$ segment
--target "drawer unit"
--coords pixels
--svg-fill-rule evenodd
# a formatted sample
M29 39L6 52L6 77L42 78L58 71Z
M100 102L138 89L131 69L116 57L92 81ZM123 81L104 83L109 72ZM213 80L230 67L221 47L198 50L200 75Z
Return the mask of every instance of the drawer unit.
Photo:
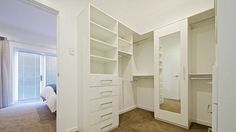
M89 79L90 77L89 84L90 87L95 86L93 87L100 86L108 86L115 85L119 85L119 80L117 76L105 75L91 75L90 74Z
M95 125L90 127L89 130L89 132L108 132L116 127L118 127L118 122L119 124L118 117L119 116L114 116L116 117L113 117L110 119L104 121Z
M89 95L90 100L102 98L114 96L118 96L119 92L118 94L118 86L103 86L99 87L90 87L89 91L90 97Z
M118 107L113 107L111 108L106 109L99 111L95 112L90 115L90 125L92 125L96 124L100 122L102 122L106 120L110 119L115 116L118 116Z
M96 100L90 101L90 106L89 104L90 108L90 112L93 112L105 109L107 108L116 107L118 106L118 96L112 96L114 97L109 97Z

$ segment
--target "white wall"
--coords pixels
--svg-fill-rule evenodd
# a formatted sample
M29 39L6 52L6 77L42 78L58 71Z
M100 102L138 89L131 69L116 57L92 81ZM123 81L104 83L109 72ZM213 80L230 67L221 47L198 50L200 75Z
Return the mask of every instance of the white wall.
M235 27L236 19L236 7L235 9L236 1L234 0L217 0L217 33L218 39L217 37L218 43L218 69L219 67L218 75L219 73L218 82L219 87L218 92L218 132L232 132L236 130L236 126L235 124L236 114L235 115L236 108L236 102L235 104L236 96L235 97L236 90L236 77L235 79L236 71L236 63L235 59L236 53L236 43L235 45L236 39L235 35L236 33L236 25Z
M173 34L160 38L160 46L162 49L163 55L161 56L162 60L163 63L161 64L163 68L162 76L163 78L163 91L162 89L164 98L173 99L179 100L180 99L180 61L181 63L180 57L181 53L180 36L180 32ZM179 77L176 77L177 74Z
M133 52L134 61L133 74L136 75L153 75L154 73L154 60L153 37L149 37L149 38L134 43ZM147 109L145 110L153 111L154 109L154 82L153 78L147 77L144 78L140 77L136 78L138 79L134 79L134 82L133 86L135 90L136 94L135 95L136 100L136 104L138 108Z
M191 25L191 30L190 28L191 36L190 40L191 42L191 53L190 51L191 57L191 65L190 69L191 73L212 73L212 66L214 65L215 61L215 38L216 40L215 33L215 19L212 18L201 22L196 23Z
M134 64L133 70L133 74L149 74L153 75L154 73L154 60L153 55L154 57L153 43L153 39L151 36L150 38L143 40L134 44L133 48Z
M154 82L153 78L140 78L134 81L134 87L136 90L136 96L137 104L136 104L138 108L140 108L151 111L154 111Z

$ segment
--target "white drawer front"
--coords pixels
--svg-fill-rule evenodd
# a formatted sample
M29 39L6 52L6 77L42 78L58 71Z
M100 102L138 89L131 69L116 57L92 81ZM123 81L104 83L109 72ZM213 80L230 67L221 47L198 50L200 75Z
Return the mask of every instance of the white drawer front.
M102 98L114 96L118 95L118 86L108 86L104 87L105 86L101 87L91 87L89 90L90 98L89 96L90 100Z
M119 81L117 76L105 75L90 75L89 87L90 86L106 86L119 85Z
M118 125L119 121L118 116L116 116L112 118L104 121L100 123L90 127L90 128L89 132L108 132L113 129L117 127L118 127Z
M110 119L115 116L118 116L118 107L112 107L114 108L110 108L99 111L91 114L90 117L90 125L93 125L100 122Z
M113 107L117 107L118 105L118 96L112 96L114 97L109 97L96 100L90 101L90 106L89 104L90 108L90 112L93 112L109 108Z

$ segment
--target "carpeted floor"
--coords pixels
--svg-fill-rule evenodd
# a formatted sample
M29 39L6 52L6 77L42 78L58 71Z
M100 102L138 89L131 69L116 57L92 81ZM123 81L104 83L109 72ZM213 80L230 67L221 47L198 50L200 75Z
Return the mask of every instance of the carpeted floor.
M207 132L208 128L205 126L199 125L197 124L193 124L189 130L184 129L170 124L155 120L154 118L154 114L153 112L149 112L141 109L135 109L120 116L120 124L118 128L112 131L113 132Z
M51 113L46 104L42 102L38 102L36 103L30 103L17 105L2 109L0 109L0 132L56 132L56 115Z
M51 113L45 103L40 102L38 103L31 103L9 107L4 109L0 109L0 132L56 132L56 115ZM190 130L187 130L170 124L155 120L153 116L153 112L149 112L141 109L135 109L120 116L120 124L118 128L111 132L207 132L207 127L197 124L193 124Z

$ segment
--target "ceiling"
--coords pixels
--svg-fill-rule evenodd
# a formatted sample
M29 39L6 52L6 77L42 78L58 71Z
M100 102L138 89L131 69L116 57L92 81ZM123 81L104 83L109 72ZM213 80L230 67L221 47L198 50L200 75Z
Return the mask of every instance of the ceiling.
M93 4L106 12L112 16L117 19L125 25L129 26L133 30L139 33L139 34L143 34L151 31L155 29L174 22L199 13L210 9L214 7L214 0L93 0L92 3Z
M51 13L44 10L38 7L31 5L27 2L23 0L1 0L0 9L0 35L4 34L5 35L14 36L13 39L18 38L27 38L27 36L31 36L31 38L34 34L34 40L38 40L34 42L47 43L52 43L56 46L56 23L57 21L56 14ZM48 39L44 41L40 40L43 39Z

